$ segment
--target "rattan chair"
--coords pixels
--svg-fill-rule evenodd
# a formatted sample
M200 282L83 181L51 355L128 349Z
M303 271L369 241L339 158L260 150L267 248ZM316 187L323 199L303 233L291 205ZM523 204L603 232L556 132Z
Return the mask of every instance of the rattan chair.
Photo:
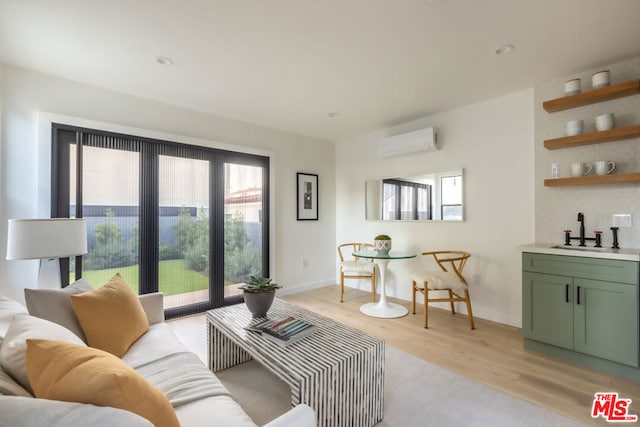
M416 293L419 292L424 295L424 328L428 328L428 304L432 302L450 302L451 312L455 315L455 302L465 302L467 309L469 321L471 329L475 328L467 282L462 273L470 254L463 251L433 251L431 252L423 252L422 255L428 256L432 256L442 271L426 271L414 272L412 275L412 302L413 314L416 314ZM430 298L430 292L441 291L448 292L448 297L444 298Z
M375 302L376 296L376 273L375 275L376 265L371 258L367 260L352 256L352 253L369 248L373 249L373 245L366 243L345 243L338 246L338 251L340 259L340 302L343 302L344 288L344 279L371 279L372 301Z

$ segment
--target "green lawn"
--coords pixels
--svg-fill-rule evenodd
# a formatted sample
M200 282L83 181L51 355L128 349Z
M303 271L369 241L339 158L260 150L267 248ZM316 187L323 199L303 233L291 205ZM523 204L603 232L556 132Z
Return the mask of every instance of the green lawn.
M184 260L168 260L159 262L159 275L160 291L167 296L175 295L188 292L208 289L208 278L200 273L187 269ZM138 265L131 266L109 269L89 271L83 271L83 278L93 285L97 287L101 286L119 272L137 294L139 285L138 280ZM71 279L71 283L75 279L72 272Z

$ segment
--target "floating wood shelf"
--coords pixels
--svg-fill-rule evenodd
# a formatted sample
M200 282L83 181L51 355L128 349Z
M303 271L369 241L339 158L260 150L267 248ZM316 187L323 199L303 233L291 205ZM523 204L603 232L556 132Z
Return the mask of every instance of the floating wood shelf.
M630 126L632 127L619 128L606 131L602 131L565 137L557 138L544 141L544 147L550 150L566 148L620 140L640 137L640 126Z
M579 185L602 184L627 183L640 182L640 172L634 172L636 173L618 174L613 174L600 176L596 175L566 178L548 179L544 179L544 186L551 187L562 186Z
M548 112L555 112L578 107L604 101L637 94L640 93L640 79L635 79L605 87L546 101L543 104L543 108Z

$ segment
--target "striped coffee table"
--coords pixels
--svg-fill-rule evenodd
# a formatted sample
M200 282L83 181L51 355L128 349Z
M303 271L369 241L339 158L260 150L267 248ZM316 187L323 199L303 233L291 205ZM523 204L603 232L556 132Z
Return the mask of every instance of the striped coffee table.
M334 426L367 427L372 426L383 419L384 363L385 342L362 332L276 298L269 312L269 317L290 316L299 318L317 326L315 333L285 348L243 328L252 322L251 314L243 303L212 310L207 313L209 360L209 367L212 371L217 372L254 359L290 386L292 394L292 407L303 402L316 410L318 426Z

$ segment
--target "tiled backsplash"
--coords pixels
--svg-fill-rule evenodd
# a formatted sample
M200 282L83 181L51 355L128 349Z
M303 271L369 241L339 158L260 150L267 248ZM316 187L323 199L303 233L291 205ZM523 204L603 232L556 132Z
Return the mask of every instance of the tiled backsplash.
M640 138L553 150L548 150L543 147L544 140L566 136L565 124L568 120L584 119L584 133L595 132L595 117L604 113L615 113L615 128L640 124L640 94L553 113L546 112L541 106L544 101L564 96L564 81L574 78L581 78L582 92L591 90L591 75L595 72L606 69L610 70L610 79L612 84L640 78L640 56L625 61L570 75L565 78L540 85L535 88L535 217L537 242L563 243L563 230L571 228L573 236L578 234L577 212L583 212L585 216L585 229L588 237L593 237L593 230L603 230L603 246L611 247L612 239L612 215L618 213L631 213L633 217L633 227L619 229L619 243L622 248L640 248L640 183L608 184L544 187L544 179L551 179L551 165L555 162L560 164L559 177L570 177L570 164L581 161L594 165L596 160L613 160L617 165L615 173L640 172Z

